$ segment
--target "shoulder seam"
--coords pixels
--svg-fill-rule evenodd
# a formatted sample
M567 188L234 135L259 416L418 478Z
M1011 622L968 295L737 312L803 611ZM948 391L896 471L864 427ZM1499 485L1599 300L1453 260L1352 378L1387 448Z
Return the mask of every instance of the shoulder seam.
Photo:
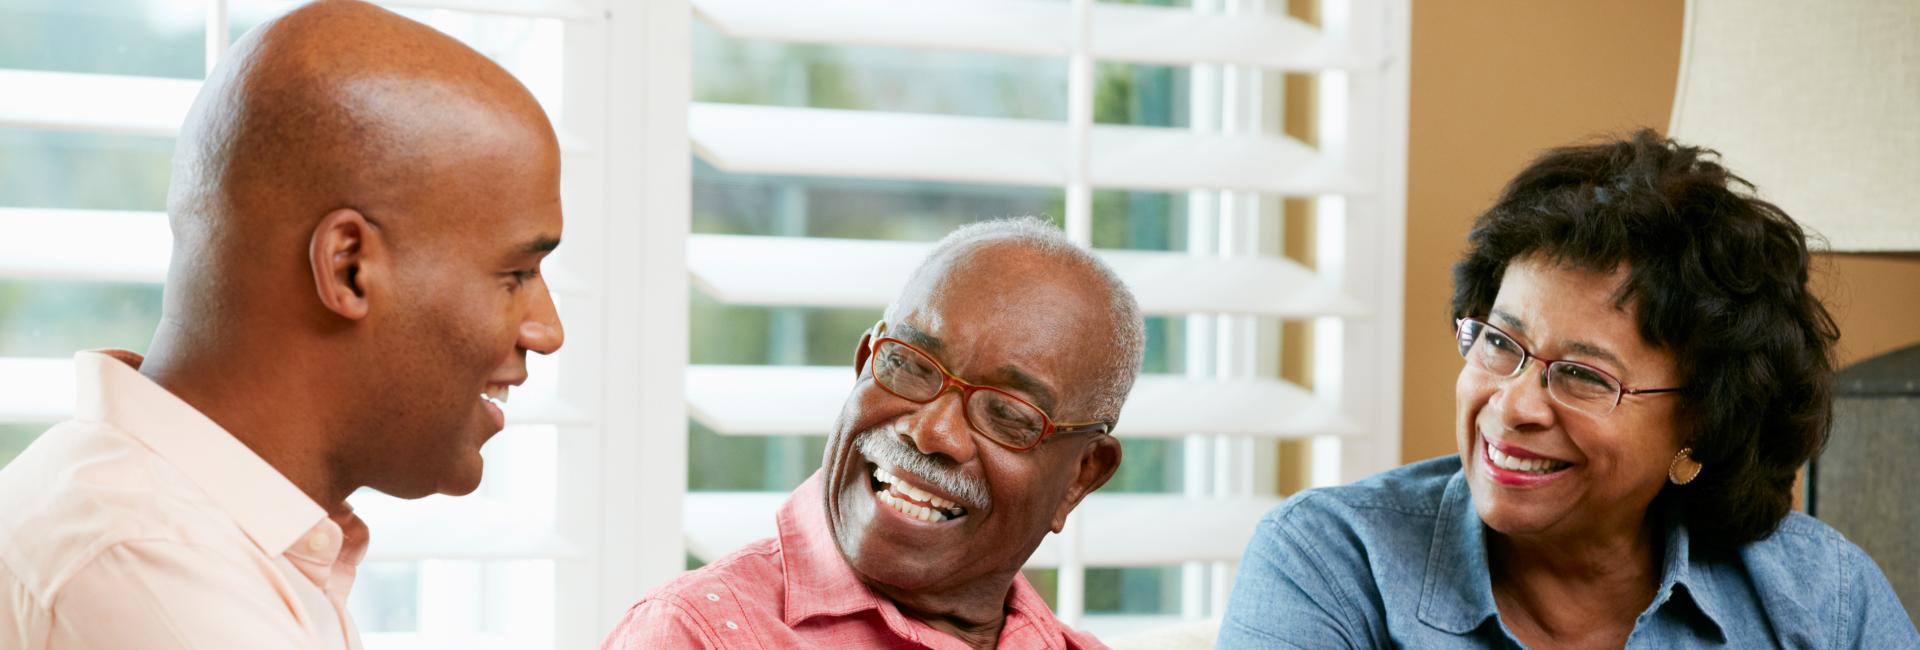
M45 586L46 593L40 595L50 610L63 587L75 577L97 564L103 556L113 550L136 544L160 543L177 545L181 547L214 550L204 545L192 543L173 538L144 536L117 540L100 545L81 554L81 559L74 564L72 570L63 575L52 578Z
M656 601L672 608L679 615L692 622L702 636L702 641L706 643L707 647L720 647L714 641L716 634L710 623L705 617L700 615L697 608L691 607L679 593L667 593L659 595L647 597L636 603L636 607L649 601Z
M1282 510L1290 510L1307 501L1317 499L1331 500L1345 507L1374 510L1386 510L1400 514L1433 517L1438 515L1439 508L1408 507L1402 504L1368 499L1355 500L1332 492L1317 489L1297 493L1290 503L1283 506Z

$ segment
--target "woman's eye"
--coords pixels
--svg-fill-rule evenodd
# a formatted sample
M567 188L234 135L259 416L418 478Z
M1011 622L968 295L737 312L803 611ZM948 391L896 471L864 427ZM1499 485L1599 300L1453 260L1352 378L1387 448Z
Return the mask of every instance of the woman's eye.
M1611 382L1594 370L1574 365L1567 365L1562 367L1562 374L1568 378L1596 388L1606 388L1611 386Z
M1504 336L1497 333L1489 332L1486 336L1487 342L1495 348L1504 351L1512 351L1516 346L1514 342Z

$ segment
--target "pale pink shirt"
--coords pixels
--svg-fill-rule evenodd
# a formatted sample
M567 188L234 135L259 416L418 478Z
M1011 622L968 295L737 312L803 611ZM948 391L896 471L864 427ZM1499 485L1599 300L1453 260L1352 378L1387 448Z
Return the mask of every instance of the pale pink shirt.
M142 357L122 350L76 354L78 401L74 419L51 428L0 473L0 647L33 650L48 648L293 648L336 649L361 647L344 605L367 540L366 526L350 512L334 517L234 437L198 411L137 372Z
M795 491L777 515L778 537L760 541L658 588L636 603L603 643L602 650L640 650L692 648L781 650L807 648L846 650L874 648L968 650L965 643L901 612L891 601L867 588L840 554L827 526L818 472ZM1106 648L1089 634L1073 630L1058 620L1023 575L1016 574L1006 599L1006 618L996 647L1007 650L1069 650Z

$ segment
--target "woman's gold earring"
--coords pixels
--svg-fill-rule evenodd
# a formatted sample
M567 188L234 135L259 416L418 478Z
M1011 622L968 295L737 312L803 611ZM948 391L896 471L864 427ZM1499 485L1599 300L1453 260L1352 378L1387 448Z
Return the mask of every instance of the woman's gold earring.
M1691 458L1692 447L1687 447L1679 451L1674 457L1670 464L1667 474L1670 481L1676 485L1687 485L1697 478L1703 468L1702 464Z

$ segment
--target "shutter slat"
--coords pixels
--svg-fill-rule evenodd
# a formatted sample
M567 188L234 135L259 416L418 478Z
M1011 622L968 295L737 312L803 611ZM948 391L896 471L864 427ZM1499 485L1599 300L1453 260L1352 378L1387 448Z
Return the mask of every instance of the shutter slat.
M1055 121L727 104L697 103L689 109L689 130L696 152L716 168L738 173L871 178L1030 186L1055 186L1067 183L1067 126ZM1241 190L1293 196L1364 193L1365 188L1336 162L1285 136L1204 134L1174 128L1098 125L1092 127L1090 180L1097 187L1184 192L1193 189Z
M164 282L171 251L171 236L165 214L156 212L73 210L29 208L0 208L0 259L0 277L111 282L154 283Z
M175 137L203 83L198 80L0 69L0 87L7 95L0 103L0 127L162 137ZM556 133L563 154L595 155L598 148L564 128Z
M1286 438L1328 434L1358 434L1358 425L1340 414L1336 406L1284 381L1262 379L1236 380L1202 380L1166 375L1141 375L1120 416L1117 434L1126 437L1166 437L1200 433ZM722 435L826 435L854 385L853 367L695 365L688 368L686 377L689 414L696 421Z
M175 134L187 113L201 84L196 80L0 69L0 89L5 89L6 101L0 101L0 128L53 129L131 135L171 137Z
M885 307L900 293L909 274L931 249L931 244L890 241L725 235L693 235L688 242L688 260L695 283L710 296L729 304L841 307ZM1360 315L1358 303L1339 293L1334 283L1284 258L1207 258L1172 252L1101 250L1096 251L1133 291L1144 312L1151 315L1182 315L1190 313L1235 313L1292 318Z

